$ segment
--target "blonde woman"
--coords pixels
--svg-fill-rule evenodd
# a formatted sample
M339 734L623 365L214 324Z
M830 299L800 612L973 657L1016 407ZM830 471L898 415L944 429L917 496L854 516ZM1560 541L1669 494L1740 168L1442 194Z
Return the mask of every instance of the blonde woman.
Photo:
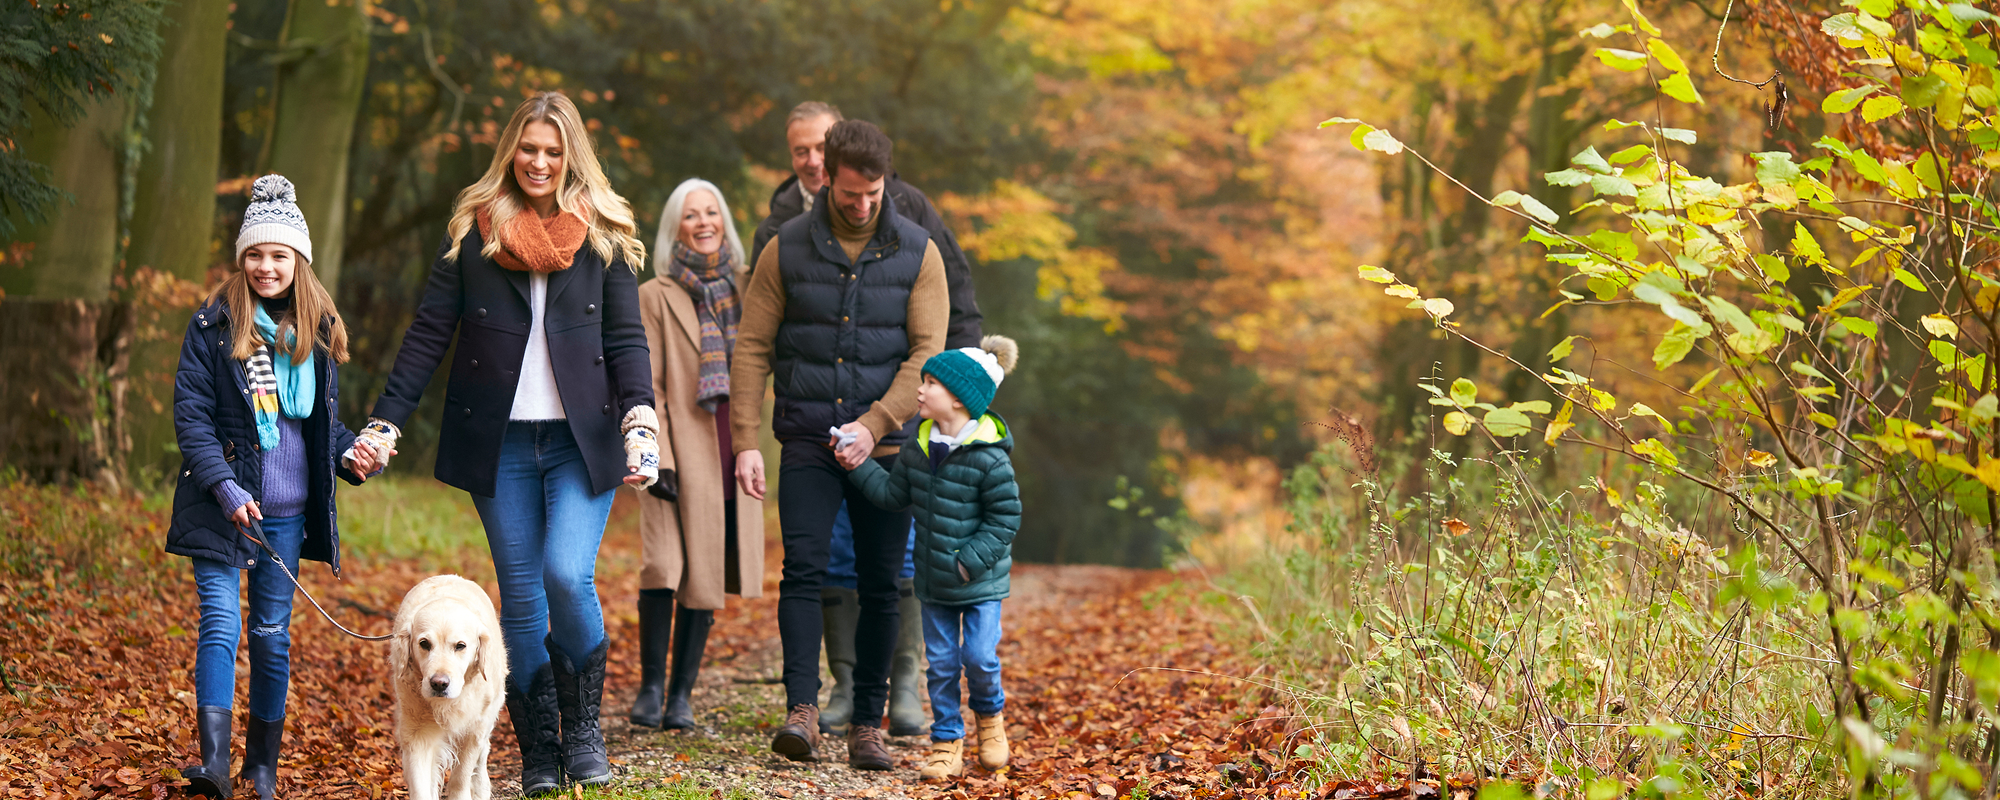
M641 635L641 683L629 718L634 725L678 729L694 726L690 700L715 610L724 607L724 594L761 597L763 538L761 503L734 491L735 458L729 432L729 360L740 316L739 277L743 272L743 248L720 190L708 181L690 178L672 193L662 214L656 247L658 276L639 287L639 300L651 355L658 416L664 420L661 480L640 503L643 563L639 604ZM671 680L665 667L671 649Z
M646 258L628 202L609 187L575 105L561 93L544 92L520 104L500 137L494 158L483 178L460 193L443 244L388 381L361 436L387 453L448 350L453 353L436 465L437 479L471 493L487 535L502 598L501 617L510 670L508 705L523 756L523 794L533 796L559 790L565 782L608 783L612 773L598 722L606 654L602 611L593 585L595 561L616 486L646 487L657 478L658 452L653 387L634 274Z

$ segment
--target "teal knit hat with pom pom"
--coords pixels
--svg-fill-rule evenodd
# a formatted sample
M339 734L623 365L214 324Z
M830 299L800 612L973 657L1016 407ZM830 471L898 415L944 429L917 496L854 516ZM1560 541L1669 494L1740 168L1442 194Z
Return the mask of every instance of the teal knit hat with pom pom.
M974 419L982 417L990 406L999 385L1018 360L1018 344L1010 338L995 335L985 337L978 348L967 347L941 352L926 362L921 372L932 376L962 403Z

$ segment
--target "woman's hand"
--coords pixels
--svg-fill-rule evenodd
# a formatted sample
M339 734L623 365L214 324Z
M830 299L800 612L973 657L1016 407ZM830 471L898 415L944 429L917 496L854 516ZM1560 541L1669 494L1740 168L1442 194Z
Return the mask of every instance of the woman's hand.
M659 426L656 414L651 406L641 405L629 409L621 425L629 475L624 478L624 483L638 489L645 489L658 480L660 471L660 452L658 436Z
M239 507L229 515L229 519L240 529L248 529L253 519L260 521L264 519L258 503L252 500Z
M739 489L742 493L760 502L765 499L766 489L765 466L762 453L755 448L737 453L736 468L736 478Z

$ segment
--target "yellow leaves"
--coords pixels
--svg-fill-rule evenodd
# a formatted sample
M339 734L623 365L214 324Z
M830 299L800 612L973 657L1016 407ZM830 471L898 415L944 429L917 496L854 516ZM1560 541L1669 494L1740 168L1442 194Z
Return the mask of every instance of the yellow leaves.
M1678 459L1669 447L1656 439L1649 438L1635 443L1631 447L1633 453L1649 458L1655 463L1670 470L1678 466Z
M1546 445L1553 446L1564 432L1575 427L1571 420L1574 406L1572 402L1566 400L1556 418L1549 422L1545 430L1544 441Z
M1059 204L1028 186L1002 179L988 194L971 197L948 194L939 197L939 206L950 216L975 219L979 224L959 238L964 247L982 261L1032 260L1038 262L1037 295L1045 300L1054 299L1063 315L1098 320L1107 333L1122 329L1125 304L1107 296L1104 276L1121 268L1109 251L1100 248L1075 246L1076 230L1058 216Z
M1773 454L1752 448L1746 455L1746 461L1753 466L1761 469L1773 467L1778 461Z
M1387 284L1397 282L1394 274L1379 267L1371 265L1361 265L1358 269L1359 277L1370 282Z
M1819 307L1819 311L1824 314L1830 314L1873 287L1874 286L1867 284L1856 286L1851 286L1841 290L1825 304Z
M1462 411L1451 411L1444 416L1442 423L1446 430L1454 435L1462 436L1469 432L1473 419Z
M1672 423L1659 413L1646 404L1635 402L1630 408L1627 416L1649 416L1656 419L1664 426L1671 430L1672 428Z
M1318 127L1323 129L1329 127L1346 124L1352 124L1356 126L1350 133L1350 144L1358 150L1380 152L1395 156L1403 151L1404 145L1387 131L1379 129L1357 119L1345 117L1334 117L1320 123Z
M1449 315L1455 310L1454 304L1446 298L1430 298L1423 301L1423 307L1426 312L1433 317L1440 320Z
M1418 291L1415 287L1400 283L1396 283L1385 288L1384 292L1390 296L1408 299L1415 299L1419 297Z
M1954 322L1942 313L1933 313L1922 318L1921 323L1925 330L1935 337L1956 339L1960 329Z

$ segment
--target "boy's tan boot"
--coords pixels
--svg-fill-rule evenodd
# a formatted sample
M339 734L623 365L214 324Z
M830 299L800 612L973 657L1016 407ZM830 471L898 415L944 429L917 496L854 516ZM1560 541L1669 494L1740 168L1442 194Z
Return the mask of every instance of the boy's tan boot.
M988 770L998 770L1005 767L1009 760L1009 746L1003 713L990 716L977 716L978 758L979 765Z
M926 762L920 770L920 778L927 780L938 780L959 775L963 769L963 749L964 739L949 741L932 741Z

